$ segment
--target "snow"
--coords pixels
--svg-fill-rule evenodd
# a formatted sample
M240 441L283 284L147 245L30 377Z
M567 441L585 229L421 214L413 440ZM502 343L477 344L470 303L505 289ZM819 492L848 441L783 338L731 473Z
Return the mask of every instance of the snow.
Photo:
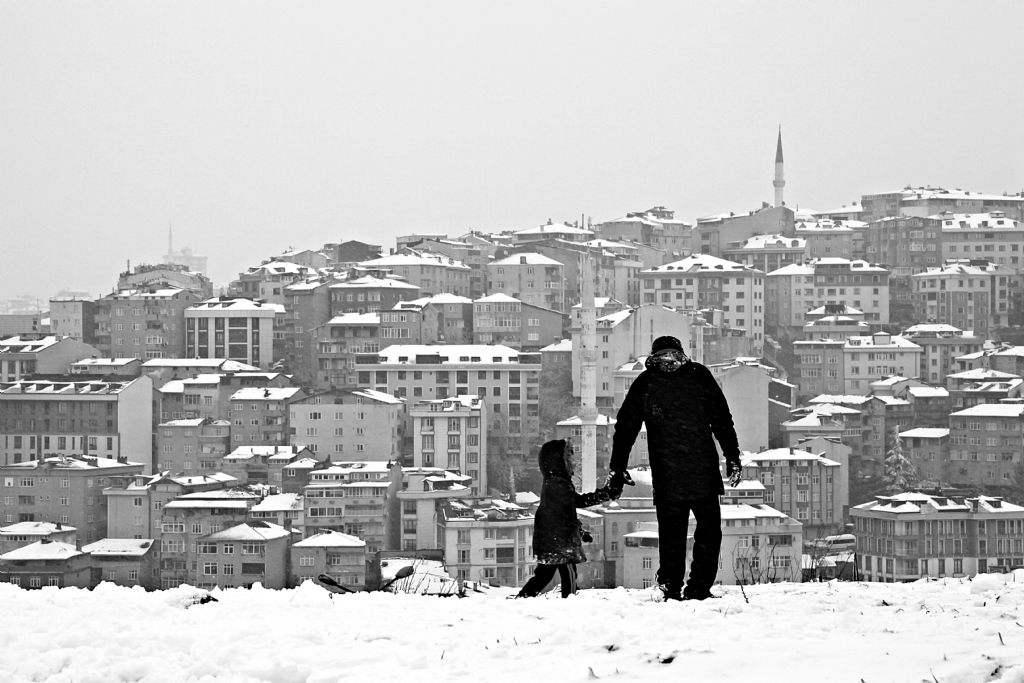
M956 683L1024 681L1024 570L1012 575L982 575L974 580L944 579L904 584L838 582L749 586L716 588L723 598L701 602L655 602L653 590L584 591L564 601L552 592L534 600L505 600L514 589L490 588L464 599L381 593L333 595L309 581L295 590L234 589L213 592L218 602L198 603L205 592L187 586L151 593L104 583L94 590L46 588L30 591L1 583L0 678L13 681L152 682L164 681L318 683L338 681L582 681L607 678L616 681L757 681L767 683L829 680Z

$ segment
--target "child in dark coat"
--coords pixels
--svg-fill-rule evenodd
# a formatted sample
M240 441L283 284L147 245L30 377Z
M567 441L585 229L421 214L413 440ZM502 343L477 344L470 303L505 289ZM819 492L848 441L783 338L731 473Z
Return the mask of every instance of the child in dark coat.
M590 493L581 494L576 491L571 479L573 473L572 446L564 440L554 440L543 444L539 457L539 465L543 478L540 501L535 518L533 548L537 563L534 575L524 586L516 597L534 597L541 593L558 571L563 599L576 592L576 565L587 560L582 548L583 539L582 526L577 517L576 508L585 508L616 498L607 486Z

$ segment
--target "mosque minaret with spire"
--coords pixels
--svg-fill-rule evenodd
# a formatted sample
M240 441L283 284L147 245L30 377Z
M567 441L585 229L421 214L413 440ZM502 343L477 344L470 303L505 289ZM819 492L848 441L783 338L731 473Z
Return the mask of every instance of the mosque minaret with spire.
M775 195L774 196L774 206L779 207L784 205L783 194L785 183L783 171L783 153L781 133L781 126L780 126L778 135L776 156L775 163L775 175L773 183Z

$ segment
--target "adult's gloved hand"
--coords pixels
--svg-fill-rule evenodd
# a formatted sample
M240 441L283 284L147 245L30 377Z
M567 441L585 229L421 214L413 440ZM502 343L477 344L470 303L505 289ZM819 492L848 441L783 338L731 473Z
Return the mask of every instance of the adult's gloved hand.
M633 486L635 483L631 478L627 471L620 471L614 470L609 472L608 478L606 484L609 490L618 498L621 494L625 485Z
M742 478L742 468L740 462L731 460L726 462L726 471L730 487L737 487Z

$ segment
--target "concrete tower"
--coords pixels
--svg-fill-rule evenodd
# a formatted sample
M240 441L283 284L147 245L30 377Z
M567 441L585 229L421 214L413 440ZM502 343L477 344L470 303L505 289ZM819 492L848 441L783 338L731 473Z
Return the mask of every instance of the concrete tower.
M781 134L781 127L780 125L778 136L775 164L775 175L773 183L775 190L775 198L774 205L777 207L784 205L783 196L783 190L785 183L783 172L783 152Z
M581 479L582 491L587 492L595 490L597 485L596 479L597 465L596 451L597 447L596 428L598 412L596 405L596 311L594 293L594 273L592 257L589 247L586 252L582 252L580 256L581 307L580 364L581 403L579 413L582 428L581 461Z

